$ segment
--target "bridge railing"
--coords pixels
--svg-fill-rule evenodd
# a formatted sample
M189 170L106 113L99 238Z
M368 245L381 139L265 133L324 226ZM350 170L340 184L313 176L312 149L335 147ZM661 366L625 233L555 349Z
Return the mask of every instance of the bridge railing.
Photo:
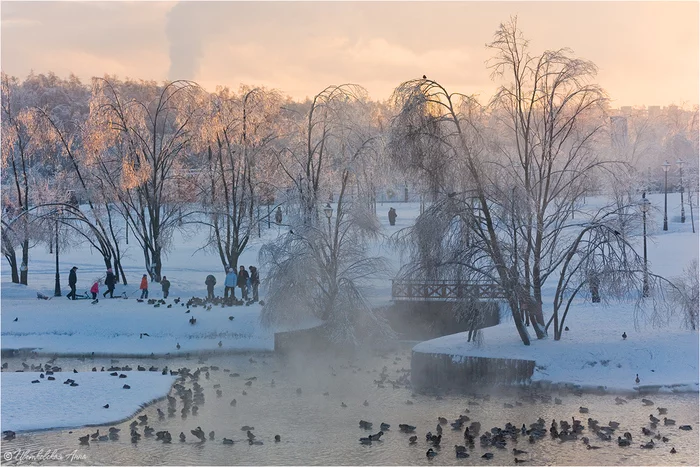
M392 283L392 300L450 300L473 299L501 299L505 298L504 292L498 284L494 283L469 283L453 281L400 281L394 280Z

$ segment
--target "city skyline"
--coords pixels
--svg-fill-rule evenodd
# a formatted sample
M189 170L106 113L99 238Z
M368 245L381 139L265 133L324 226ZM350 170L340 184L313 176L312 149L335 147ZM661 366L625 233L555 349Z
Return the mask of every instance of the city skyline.
M600 68L596 81L608 92L612 107L635 106L698 105L699 46L698 2L241 2L6 2L2 3L2 71L23 80L32 70L36 73L53 72L64 78L73 73L86 84L92 76L114 75L125 78L161 81L179 79L193 80L212 92L219 85L236 89L242 84L275 88L298 100L314 95L330 84L355 83L365 87L373 100L386 100L399 83L425 74L451 91L477 95L486 101L501 82L492 80L486 62L492 53L486 48L499 24L514 14L534 54L567 46L575 56L594 62Z

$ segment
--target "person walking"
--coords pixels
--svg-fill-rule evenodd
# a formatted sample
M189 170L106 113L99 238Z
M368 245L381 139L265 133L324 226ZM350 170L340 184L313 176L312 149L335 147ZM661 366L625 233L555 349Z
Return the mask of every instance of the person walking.
M227 274L225 278L225 283L224 300L228 300L229 292L231 293L231 299L235 301L235 288L237 284L237 275L233 267L229 267Z
M282 213L281 206L278 206L278 207L275 213L275 221L277 225L281 224L282 220Z
M165 299L168 297L170 285L170 281L168 281L166 276L163 276L161 283L163 295L163 299Z
M113 272L112 268L108 268L105 280L105 285L107 286L107 290L104 292L103 297L105 297L109 292L110 298L114 298L113 294L115 287L116 281L116 277Z
M140 285L141 295L140 299L147 299L148 297L148 276L147 274L143 274L142 279Z
M241 291L243 300L246 301L248 300L247 284L248 278L249 280L249 275L244 266L240 266L237 278L237 284Z
M70 289L71 289L67 297L72 300L76 300L76 294L77 274L76 272L79 267L73 266L70 271L68 281Z
M250 279L252 287L253 300L256 304L259 300L258 289L260 283L259 274L257 268L251 265L249 266L250 274Z
M216 278L212 275L211 274L206 277L205 282L205 283L207 287L207 299L210 300L214 299L214 287L216 284Z
M95 300L97 297L98 292L99 294L99 281L95 281L90 290L90 291L92 295L92 299Z
M393 225L394 227L397 216L396 210L392 207L389 209L388 216L389 222L392 227Z

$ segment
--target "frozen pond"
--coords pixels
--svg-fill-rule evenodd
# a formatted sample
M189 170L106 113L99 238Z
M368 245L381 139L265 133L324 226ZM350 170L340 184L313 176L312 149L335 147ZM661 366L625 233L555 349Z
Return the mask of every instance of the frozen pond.
M503 390L471 394L417 395L402 383L410 372L410 349L383 354L370 354L352 359L319 355L285 359L271 354L217 356L200 363L196 358L175 360L122 358L114 365L188 367L210 367L208 380L203 370L198 379L205 401L197 404L199 413L182 418L183 399L172 389L176 411L169 417L167 399L157 403L136 414L148 416L147 425L158 431L169 430L173 443L165 444L153 437L144 437L132 444L128 426L137 417L116 425L18 434L16 439L2 442L3 464L32 464L28 457L19 463L15 453L37 454L41 450L53 450L61 456L41 462L45 464L173 465L489 465L513 465L515 457L537 465L698 465L698 394L658 394L645 396L655 405L644 405L640 395L624 395L625 403L616 403L616 394L535 393L524 390ZM458 431L449 425L462 414L470 418L465 427L475 420L481 423L480 434L510 422L518 428L544 418L547 435L531 444L526 436L506 437L506 447L482 446L478 436L468 458L456 458L454 445L465 445L464 428ZM584 429L575 441L562 441L549 436L551 419L571 421L573 417L582 421ZM93 367L111 366L110 359L81 360L60 358L55 362L66 371L89 371ZM426 459L428 430L435 434L439 416L447 419L435 459ZM91 441L87 447L79 444L78 437L100 430L101 435L111 426L122 429L116 441ZM599 439L588 426L588 417L597 420L601 427L614 420L620 424L609 442ZM362 445L358 439L379 432L382 421L391 425L378 442ZM417 443L409 444L410 434L400 432L399 423L416 426ZM251 446L241 426L254 426L255 440L264 444ZM676 419L676 426L665 426L657 407L668 408L668 418ZM650 414L662 419L651 435L644 435L641 428L650 429ZM628 431L632 436L631 447L619 447L616 439ZM4 359L10 372L21 368L21 359ZM202 443L190 433L200 425L208 439ZM654 439L654 449L639 448L657 435L669 440ZM359 428L360 419L374 423L371 431ZM588 449L582 440L585 435L598 449ZM189 377L182 385L191 390L195 382ZM692 426L692 432L678 429L684 423ZM223 445L223 437L235 440L233 445ZM487 452L494 453L491 461L480 457ZM513 448L528 451L514 457ZM578 412L581 406L589 408L588 415ZM186 434L186 442L179 441L180 431ZM143 436L145 425L136 428ZM214 431L214 440L209 440L209 431ZM166 414L159 420L157 409ZM9 451L16 457L7 461ZM27 363L44 362L42 358Z

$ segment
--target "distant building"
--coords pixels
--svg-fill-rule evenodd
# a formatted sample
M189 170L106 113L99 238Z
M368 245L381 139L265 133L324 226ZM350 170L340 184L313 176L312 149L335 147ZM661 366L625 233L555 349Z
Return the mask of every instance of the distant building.
M611 128L611 147L616 151L624 152L629 142L628 135L628 122L626 117L622 116L610 116Z
M661 107L659 106L648 106L647 110L649 118L654 118L660 115L661 113Z

